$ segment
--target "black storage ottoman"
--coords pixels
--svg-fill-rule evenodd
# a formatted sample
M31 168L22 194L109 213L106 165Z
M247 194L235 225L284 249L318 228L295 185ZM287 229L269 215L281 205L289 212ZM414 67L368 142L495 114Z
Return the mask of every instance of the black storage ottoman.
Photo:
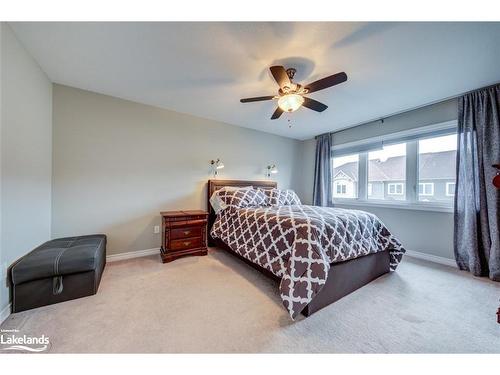
M62 238L49 241L38 247L16 262L11 269L12 295L12 309L13 313L95 294L97 292L106 262L106 236L101 234L93 235Z

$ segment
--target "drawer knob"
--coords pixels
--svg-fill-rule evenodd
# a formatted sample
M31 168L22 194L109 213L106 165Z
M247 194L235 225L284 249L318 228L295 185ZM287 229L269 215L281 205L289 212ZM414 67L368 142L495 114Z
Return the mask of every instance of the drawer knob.
M183 232L185 236L186 235L187 235L191 233L192 232L188 230Z
M186 246L190 245L191 242L189 241L187 241L182 243L184 244L182 245Z

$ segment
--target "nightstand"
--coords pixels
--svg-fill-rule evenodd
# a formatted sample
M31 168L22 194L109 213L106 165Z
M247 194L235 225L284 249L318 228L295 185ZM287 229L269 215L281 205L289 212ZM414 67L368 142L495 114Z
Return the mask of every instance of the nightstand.
M180 257L191 255L207 255L207 224L208 212L200 210L190 210L186 211L165 211L160 213L162 217L162 236L161 257L163 263L170 262Z

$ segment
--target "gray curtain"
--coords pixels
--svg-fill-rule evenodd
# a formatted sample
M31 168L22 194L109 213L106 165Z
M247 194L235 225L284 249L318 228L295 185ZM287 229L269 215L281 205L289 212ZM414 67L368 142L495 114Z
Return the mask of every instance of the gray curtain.
M315 168L314 178L313 197L313 205L320 206L326 206L330 205L332 200L331 197L332 169L331 162L332 134L324 134L316 137L316 145Z
M487 276L494 281L500 281L500 235L499 231L500 223L500 191L493 186L492 181L496 171L492 164L500 163L500 84L469 93L459 98L458 129L457 173L455 199L454 232L454 247L456 262L460 269L469 271L477 276Z

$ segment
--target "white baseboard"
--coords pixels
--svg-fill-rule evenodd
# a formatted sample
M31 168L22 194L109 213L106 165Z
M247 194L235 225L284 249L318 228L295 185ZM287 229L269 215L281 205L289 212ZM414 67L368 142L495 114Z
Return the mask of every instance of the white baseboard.
M110 255L107 256L106 259L107 262L111 262L129 259L159 254L160 250L160 248L151 248L153 249L149 249L129 252Z
M440 264L452 267L457 268L457 266L455 260L424 253L410 250L406 250L405 256L406 255L413 258L420 259Z
M151 248L153 249L148 249L129 252L110 255L106 258L107 262L112 262L135 258L148 256L152 255L159 254L161 248ZM410 250L406 250L405 256L406 255L413 258L420 259L456 268L456 264L455 260L451 259L420 252Z
M1 311L0 312L0 324L1 324L10 316L11 312L11 303L10 303Z

